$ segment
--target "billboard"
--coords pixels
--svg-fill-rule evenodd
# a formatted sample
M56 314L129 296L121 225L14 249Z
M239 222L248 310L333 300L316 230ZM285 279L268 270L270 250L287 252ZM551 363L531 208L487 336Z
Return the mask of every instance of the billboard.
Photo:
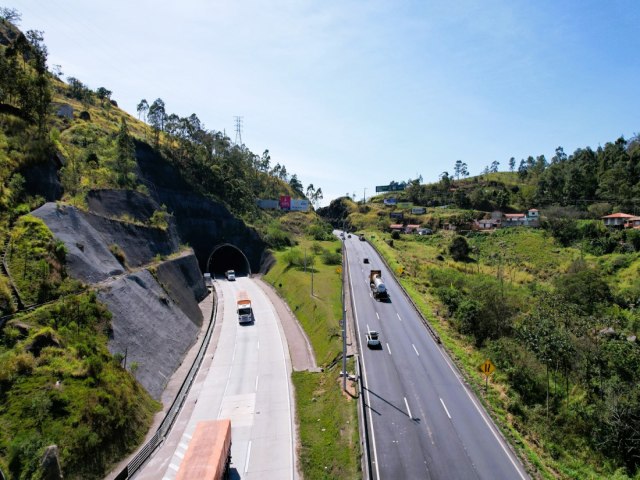
M386 205L396 205L397 203L397 199L392 197L393 198L385 198L383 201L385 206Z
M426 212L426 208L424 207L414 207L411 209L411 213L416 215L425 214Z
M388 185L376 186L376 193L385 192L402 191L406 188L406 183L402 182L403 183L393 183Z
M291 197L287 195L281 195L279 201L279 205L280 209L285 210L290 210L291 206Z
M262 209L279 209L279 201L277 200L268 200L258 199L257 202L258 207Z
M398 208L402 208L407 209L412 207L414 203L410 202L398 202L397 204Z
M293 211L308 211L310 202L306 199L294 199L290 201L290 210Z
M404 215L404 213L402 212L390 212L390 218L401 219L403 219Z

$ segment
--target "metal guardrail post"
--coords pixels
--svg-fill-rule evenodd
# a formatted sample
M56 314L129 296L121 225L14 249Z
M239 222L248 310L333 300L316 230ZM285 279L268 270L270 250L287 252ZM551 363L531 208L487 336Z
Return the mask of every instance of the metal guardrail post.
M183 382L179 392L176 396L167 414L161 423L154 435L138 453L115 478L115 480L126 480L132 477L162 443L170 431L190 389L192 383L199 369L210 341L215 325L215 321L217 313L217 298L213 290L214 304L211 315L209 326L193 364Z

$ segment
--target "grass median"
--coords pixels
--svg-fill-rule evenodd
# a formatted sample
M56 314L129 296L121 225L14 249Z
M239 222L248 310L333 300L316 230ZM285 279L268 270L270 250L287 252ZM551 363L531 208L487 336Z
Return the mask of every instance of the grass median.
M264 279L272 284L286 301L300 322L312 344L321 372L294 372L292 376L295 389L297 417L301 444L299 448L300 463L303 475L306 479L328 479L332 478L353 479L361 478L359 437L357 414L357 400L342 392L340 379L342 342L340 325L341 315L341 282L340 265L336 263L336 255L341 247L340 241L313 241L302 239L297 246L273 253L277 262Z

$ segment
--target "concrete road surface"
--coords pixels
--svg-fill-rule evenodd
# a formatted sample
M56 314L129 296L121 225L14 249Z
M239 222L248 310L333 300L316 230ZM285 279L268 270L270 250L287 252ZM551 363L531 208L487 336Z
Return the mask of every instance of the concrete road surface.
M202 420L230 418L232 427L231 478L254 479L297 479L295 453L295 431L292 389L290 381L291 365L285 338L273 307L263 290L250 278L242 277L233 282L220 279L214 282L219 299L218 324L204 362L171 434L152 458L136 476L136 480L157 479L174 480L197 422ZM254 324L238 325L236 311L236 294L245 290L252 302L255 319Z

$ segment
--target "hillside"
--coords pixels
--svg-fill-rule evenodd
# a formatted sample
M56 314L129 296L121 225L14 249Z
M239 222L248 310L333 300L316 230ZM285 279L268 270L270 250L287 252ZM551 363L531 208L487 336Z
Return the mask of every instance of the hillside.
M469 229L473 218L482 218L487 212L448 208L426 208L425 214L411 215L410 210L383 204L381 196L363 206L343 197L320 211L337 226L344 224L353 231L362 232L382 254L437 331L446 346L503 427L503 432L519 447L532 468L545 478L636 478L639 470L640 446L636 432L640 409L640 346L636 338L640 332L640 315L636 309L640 291L640 246L638 230L606 228L601 220L576 220L574 212L553 208L541 209L541 228L513 227L476 231ZM397 222L429 228L433 233L423 235L392 232L389 225ZM498 368L484 393L484 379L476 369L488 357ZM389 217L391 212L405 212L403 221Z
M0 286L0 469L11 478L30 478L62 472L65 478L101 478L117 462L138 447L148 430L165 386L206 322L197 303L207 295L201 272L234 268L241 272L260 271L271 262L268 248L292 242L281 226L281 215L258 210L256 200L285 194L302 199L302 184L280 164L272 165L268 150L259 157L219 132L206 130L195 114L185 119L166 112L160 98L140 111L143 122L120 110L106 87L91 90L78 79L69 78L66 83L46 70L47 50L40 32L23 33L5 20L0 20L0 241L3 257ZM44 474L39 463L45 448L51 454L53 469Z

